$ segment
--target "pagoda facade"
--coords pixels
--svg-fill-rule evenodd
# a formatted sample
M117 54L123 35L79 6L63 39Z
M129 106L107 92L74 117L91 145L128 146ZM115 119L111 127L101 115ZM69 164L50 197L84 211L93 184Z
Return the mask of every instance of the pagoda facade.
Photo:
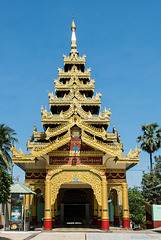
M60 226L75 224L80 224L86 226L91 224L98 225L103 230L109 230L109 222L117 227L120 223L118 208L119 199L123 209L122 225L125 229L130 227L127 183L126 176L126 171L130 168L139 163L139 157L140 149L136 147L134 151L131 150L127 155L123 155L123 145L114 126L112 132L107 131L110 124L110 118L111 112L109 108L100 113L101 99L101 93L94 94L94 88L95 80L91 79L91 68L86 70L85 65L86 56L80 57L77 50L75 33L76 27L73 19L71 28L72 32L70 54L67 58L64 54L64 70L58 68L58 79L54 79L55 87L55 94L48 92L49 100L49 112L41 107L42 124L44 131L39 133L35 124L30 140L27 143L27 149L31 152L28 154L24 154L21 149L17 150L13 145L12 150L12 161L19 166L25 171L25 184L34 191L37 192L37 196L32 197L26 196L27 215L29 219L29 206L32 205L32 215L31 224L36 225L44 216L44 229L51 230L55 225ZM113 215L109 218L109 206L108 202L111 202L113 207Z

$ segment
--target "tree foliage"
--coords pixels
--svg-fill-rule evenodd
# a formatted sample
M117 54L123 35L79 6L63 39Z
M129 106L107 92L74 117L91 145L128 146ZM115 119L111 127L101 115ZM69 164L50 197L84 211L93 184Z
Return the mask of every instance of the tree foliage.
M12 178L10 174L6 172L6 170L1 167L0 168L0 203L6 203L10 194L10 186L12 182Z
M141 181L143 192L143 196L145 197L146 201L152 204L156 203L157 204L161 204L161 193L160 189L152 189L154 188L158 185L161 184L161 158L160 154L159 157L154 156L155 162L154 170L149 173L144 173L142 177L142 183Z
M150 168L152 171L152 153L153 153L160 148L161 144L161 127L160 129L157 123L150 123L152 124L147 124L142 126L141 128L143 132L143 135L138 137L137 140L138 142L142 142L141 145L141 147L142 149L150 154Z
M10 148L12 147L12 143L13 141L18 142L18 140L15 136L16 134L13 129L12 129L4 124L0 124L0 203L6 203L10 193L10 186L12 182L12 178L10 174L6 171L9 169L10 169L11 157L9 153Z
M1 124L0 127L0 166L5 169L9 168L10 169L11 158L9 152L10 149L12 145L12 142L18 142L18 140L15 136L16 134L13 129L12 129L4 124Z
M129 188L128 191L129 205L130 219L136 224L143 224L145 221L145 200L142 194L143 193L139 191L138 187L133 187L135 188Z

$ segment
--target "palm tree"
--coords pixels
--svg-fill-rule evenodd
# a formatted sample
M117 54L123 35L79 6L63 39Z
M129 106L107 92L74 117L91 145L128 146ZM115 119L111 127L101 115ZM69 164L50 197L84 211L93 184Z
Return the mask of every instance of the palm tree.
M16 134L13 129L4 124L0 124L0 166L1 166L5 169L9 168L10 170L11 157L9 153L9 151L11 147L13 142L18 142L18 139L16 138L15 137Z
M142 149L150 154L150 169L152 172L152 153L159 149L161 146L161 127L160 129L157 123L152 123L150 124L142 125L141 130L142 128L143 134L143 135L138 137L137 140L138 142L142 142L141 145L141 147Z

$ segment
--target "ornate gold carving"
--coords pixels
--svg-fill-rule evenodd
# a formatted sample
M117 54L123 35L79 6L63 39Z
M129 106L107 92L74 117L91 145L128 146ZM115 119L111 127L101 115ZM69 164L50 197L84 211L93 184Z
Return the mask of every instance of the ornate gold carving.
M108 179L108 183L112 183L110 184L117 183L117 184L120 183L126 183L127 182L126 179Z
M106 173L126 173L126 170L124 169L106 169Z
M31 150L33 147L44 147L48 145L48 143L44 142L31 142L27 141L27 150Z
M18 162L25 162L27 163L34 162L34 161L30 155L28 154L23 154L22 150L20 149L21 150L17 150L15 146L12 145L11 149L10 150L12 153L12 161L13 163Z
M71 128L76 125L80 129L81 141L94 148L103 153L96 153L99 151L91 152L93 151L76 153L75 156L91 156L93 153L96 156L107 153L113 157L116 157L117 162L133 164L131 163L139 163L139 157L140 149L136 148L133 152L131 149L128 155L122 155L122 144L114 126L113 133L106 133L104 126L110 125L110 119L111 111L106 109L95 116L91 111L86 112L84 106L91 106L89 109L92 109L92 106L95 106L99 109L101 102L101 93L97 93L93 96L94 88L95 80L91 78L91 70L90 68L85 71L85 62L86 56L80 57L78 56L78 52L76 48L76 38L73 37L70 55L69 57L64 56L64 70L58 68L59 79L54 79L56 95L48 91L50 110L53 105L62 107L65 105L69 106L68 111L62 111L57 115L52 114L52 111L48 112L46 108L45 109L41 108L42 121L42 125L48 125L52 124L52 127L47 129L45 133L41 132L37 132L37 126L34 127L33 136L31 136L30 142L27 142L27 148L32 152L29 154L24 154L20 148L19 152L14 146L11 149L13 162L24 163L34 163L36 157L41 157L46 154L56 154L53 156L71 156L74 152L55 152L58 148L70 142L71 136ZM59 98L57 92L59 91L67 92L63 96L63 98ZM53 136L55 140L51 142L45 141L34 142L33 140L48 140L52 138ZM102 125L102 128L97 128L91 125ZM98 168L102 175L104 170L99 167ZM55 123L56 128L52 128ZM64 132L65 136L61 136ZM108 166L108 158L106 162ZM75 26L72 31L75 31ZM106 142L111 141L111 144ZM86 97L90 95L90 98ZM95 169L97 169L96 165Z
M139 158L139 154L141 151L140 146L137 147L136 145L135 151L134 149L133 152L131 148L127 156L130 158Z
M64 64L72 64L70 63L75 64L84 64L85 66L85 63L86 55L82 56L84 57L79 57L78 54L74 53L73 53L68 57L67 58L64 54L63 56L64 60Z
M94 116L89 112L84 111L81 105L75 97L70 105L69 109L66 111L65 112L61 111L59 115L54 115L50 112L49 114L46 109L41 108L42 121L43 123L53 121L53 122L56 121L64 119L65 120L69 119L74 114L78 114L80 115L82 119L100 122L101 124L101 121L106 121L109 126L109 118L111 114L110 110L106 110L98 115L99 116Z
M41 156L47 153L64 145L70 141L70 132L67 132L64 136L60 137L57 137L56 140L55 140L50 143L45 147L34 147L31 152L32 157L34 158L40 156Z
M33 135L33 139L37 140L41 140L45 139L45 133L43 132L35 132L34 130Z
M107 119L108 121L111 114L110 107L107 111L106 107L105 110L101 113L100 111L100 115L99 113L98 117L100 120L102 119L104 120Z
M40 179L44 178L45 180L46 174L46 169L26 169L25 171L25 175L26 179L30 179L35 178Z
M59 125L59 126L53 129L54 128L48 128L45 133L46 135L46 139L50 139L49 138L60 134L66 131L72 127L72 126L76 125L82 129L84 131L86 131L98 137L100 137L106 140L110 139L115 140L117 139L117 134L110 133L112 134L107 133L103 127L101 128L97 128L85 122L77 115L72 117L71 117L69 122L64 124Z
M92 165L92 167L91 169L91 165L77 165L75 166L71 165L73 166L69 165L50 165L46 168L49 172L51 176L53 170L54 171L59 172L65 170L71 171L70 170L72 171L75 170L81 171L86 170L95 172L96 170L96 173L100 175L104 175L105 173L105 168L106 170L105 166L101 165Z
M25 179L25 183L31 186L44 184L44 179Z
M30 154L23 154L22 150L18 151L13 145L10 151L12 152L12 156L13 162L17 162L19 161L21 162L26 161L24 162L30 161L28 162L32 161L34 162L35 157L37 157L42 156L51 151L56 149L69 142L71 138L70 136L70 132L67 132L64 136L60 137L57 137L56 140L52 141L52 142L45 146L34 146L32 149Z
M82 140L87 144L90 146L94 147L101 150L106 153L107 152L111 154L113 156L120 156L122 152L122 145L117 143L118 144L113 144L103 143L103 142L98 140L94 137L92 137L88 135L84 132L82 132Z
M53 137L59 135L64 132L65 132L71 128L74 124L73 122L69 123L62 124L55 128L52 128L48 127L45 133L46 133L46 139L50 139L48 138Z
M82 78L89 79L90 79L90 76L91 68L90 68L83 72L80 70L79 71L75 65L73 65L72 69L70 71L66 72L64 71L60 68L58 68L58 72L59 78L63 79L64 78L72 78L70 77L75 76L82 79Z
M100 99L102 95L100 92L91 98L87 98L84 93L83 95L79 92L80 89L76 87L76 84L70 91L68 95L65 94L63 97L64 98L57 98L57 96L54 96L53 93L48 93L49 98L49 102L50 106L55 105L63 105L72 104L74 96L75 97L79 100L79 101L81 104L86 105L96 105L100 106ZM77 79L76 83L78 81Z
M122 175L121 176L119 172L114 175L111 173L108 174L108 178L112 177L110 178L114 179L118 177L121 179L122 179L126 177L126 173L125 173Z
M114 188L117 192L117 194L120 200L121 206L122 204L122 185L120 184L121 185L109 186L108 187L108 194L109 196L111 192Z
M105 154L100 151L81 151L77 153L78 152L72 151L59 151L55 150L55 151L49 153L49 156L65 156L63 157L68 156L93 156L97 157L104 156L104 155Z
M79 79L79 75L78 75L73 71L71 71L70 77L68 75L68 79L69 78L71 79L65 83L67 84L64 84L60 81L56 79L54 79L55 89L57 91L61 91L62 89L65 90L72 90L73 88L76 89L82 90L86 89L87 91L87 89L91 91L94 91L94 86L95 82L94 78L93 80L91 80L85 84L80 80ZM81 72L82 76L84 75L84 78L90 78L86 76L86 72L85 71L85 76L83 72L82 74ZM81 78L82 80L82 77Z
M51 178L52 194L52 199L51 204L54 204L57 197L57 195L62 184L70 182L74 182L74 179L77 178L78 180L79 181L91 185L99 205L102 205L101 192L101 180L92 172L74 171L68 171L64 172L60 172L56 175ZM55 173L51 171L50 173L49 173L51 177Z

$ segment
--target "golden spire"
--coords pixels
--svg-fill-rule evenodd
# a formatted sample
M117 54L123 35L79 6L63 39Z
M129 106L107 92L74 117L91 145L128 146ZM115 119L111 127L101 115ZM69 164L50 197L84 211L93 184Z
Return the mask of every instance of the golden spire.
M72 23L71 28L72 32L75 32L76 28L74 21L74 13L72 13Z
M76 30L76 26L74 21L74 17L73 15L73 19L71 27L72 34L71 39L71 52L77 52L76 45L76 36L75 32Z

